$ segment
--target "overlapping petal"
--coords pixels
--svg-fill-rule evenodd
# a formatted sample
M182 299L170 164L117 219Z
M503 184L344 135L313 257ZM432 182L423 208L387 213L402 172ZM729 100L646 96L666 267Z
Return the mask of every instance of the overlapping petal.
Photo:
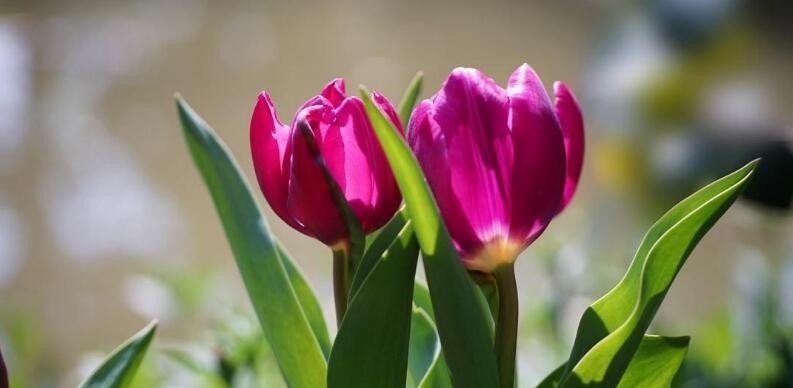
M583 116L578 102L572 91L562 81L557 81L554 85L554 93L556 97L555 106L556 113L559 120L564 138L564 142L566 154L566 174L562 200L559 207L558 212L561 212L570 202L576 190L583 166L584 150L585 146L584 133L584 125Z
M365 113L363 102L359 97L346 97L344 81L336 78L323 88L320 94L306 101L297 112L290 128L279 123L280 148L262 140L260 129L273 127L270 120L264 120L274 109L268 98L262 108L257 104L251 126L252 148L255 143L254 164L265 196L278 215L293 227L332 246L348 237L346 227L331 195L321 171L311 157L304 139L297 127L297 120L304 120L312 130L320 152L330 171L362 225L364 232L370 232L384 225L398 209L401 197L389 165ZM373 98L401 130L394 108L383 96L374 93ZM276 159L281 163L277 172L271 167Z
M409 141L426 175L448 229L468 268L487 271L500 264L497 260L513 260L519 251L539 236L560 209L560 203L570 200L564 195L568 155L564 135L571 134L571 159L578 162L576 176L580 173L580 158L576 158L577 144L583 144L583 126L564 131L553 105L538 76L529 65L523 64L509 78L506 90L479 70L460 68L453 70L439 91L430 99L420 103L410 121ZM564 124L572 117L568 94L560 106L568 116Z

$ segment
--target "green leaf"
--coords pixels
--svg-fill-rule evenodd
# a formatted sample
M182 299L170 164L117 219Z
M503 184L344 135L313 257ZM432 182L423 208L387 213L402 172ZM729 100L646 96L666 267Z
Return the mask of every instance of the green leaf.
M355 295L360 286L371 270L380 259L383 253L392 243L397 237L407 221L408 217L403 205L398 213L382 228L366 250L354 275L350 291L350 295Z
M326 360L329 357L332 344L330 338L322 308L311 285L306 280L302 272L290 258L291 257L279 242L276 241L276 247L283 264L296 295L311 328L318 341Z
M437 357L440 353L440 344L434 324L429 315L422 309L414 306L411 319L410 339L408 365L407 386L413 388L417 387L432 366Z
M401 121L406 131L411 114L420 94L423 80L423 72L418 72L414 77L403 95L398 107L399 115Z
M139 367L150 344L156 331L157 321L155 320L150 323L144 328L126 341L112 352L102 363L79 387L83 388L119 388L129 386Z
M690 337L667 337L652 335L645 335L635 355L631 361L617 388L669 388L687 353Z
M757 163L753 161L737 171L707 186L676 205L651 227L639 248L625 276L616 287L589 307L582 317L562 384L564 387L587 386L615 386L622 376L639 345L644 334L678 272L698 242L735 200L748 181Z
M409 370L409 387L428 388L451 388L452 385L448 369L446 365L434 322L428 313L420 307L414 307L411 325L411 340Z
M564 373L567 366L566 362L561 365L555 369L538 384L536 388L556 388Z
M413 303L419 308L420 308L426 312L433 322L435 322L434 314L434 310L432 305L429 291L427 286L417 280L414 282Z
M689 337L665 337L653 335L644 335L639 347L617 387L622 388L668 388L681 365L688 349ZM553 371L536 388L556 388L568 364L564 363Z
M404 199L408 213L414 226L422 254L425 271L435 312L436 322L445 356L455 387L499 387L496 361L487 320L476 299L475 286L464 269L446 228L441 219L434 199L416 159L402 137L371 99L367 90L361 86L361 96L365 103L368 116L389 161Z
M215 133L181 98L177 96L177 106L187 142L194 160L211 194L225 230L243 280L266 339L270 345L280 369L289 385L294 388L311 388L324 387L327 364L318 339L314 333L285 268L289 258L279 255L279 249L243 175L231 153Z
M371 271L351 300L349 308L343 319L330 356L328 371L328 388L380 387L404 388L406 383L411 310L413 284L418 256L418 246L411 223L407 223L398 236Z

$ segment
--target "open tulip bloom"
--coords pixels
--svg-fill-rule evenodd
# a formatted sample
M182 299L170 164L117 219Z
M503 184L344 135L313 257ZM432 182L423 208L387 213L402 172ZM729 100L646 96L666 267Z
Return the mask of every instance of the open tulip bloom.
M276 215L294 229L329 246L333 252L334 284L338 331L332 340L318 298L289 254L274 237L240 168L217 134L178 96L177 106L189 149L214 201L262 331L287 386L294 388L430 388L515 388L518 303L514 263L519 254L533 243L572 200L582 169L584 149L584 121L579 104L569 87L557 81L552 99L531 67L524 63L511 74L503 87L477 69L455 68L432 97L417 104L422 81L418 75L396 109L385 97L362 88L359 96L347 96L343 79L335 79L297 109L289 125L281 123L269 94L263 91L256 102L250 126L251 151L256 177L265 199ZM759 162L754 161L705 187L674 206L649 229L622 280L583 312L569 357L537 386L544 388L669 386L687 353L689 338L652 335L646 333L670 286L699 240L736 200ZM114 351L81 386L123 386L130 381L156 331L155 321ZM415 279L418 262L422 262L427 286ZM0 388L6 384L0 354Z

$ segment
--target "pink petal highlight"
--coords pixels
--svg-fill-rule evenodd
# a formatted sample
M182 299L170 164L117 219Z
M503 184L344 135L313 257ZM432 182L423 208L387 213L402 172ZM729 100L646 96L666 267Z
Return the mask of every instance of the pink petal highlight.
M511 211L510 237L527 245L534 241L544 230L555 215L561 195L564 182L565 162L564 145L560 128L547 93L544 88L540 79L529 65L523 64L513 72L509 79L507 92L510 99L510 126L516 150L514 167L512 171L510 196L514 199Z
M276 214L285 222L294 228L305 233L302 225L293 219L287 208L287 197L291 158L291 130L278 119L276 110L268 94L263 91L260 95L254 108L250 128L250 140L252 157L258 183L266 199Z
M566 175L562 198L557 212L561 212L569 204L576 190L581 174L583 163L585 145L584 122L580 106L573 92L562 81L557 81L554 85L554 93L556 97L555 104L556 113L560 123L564 139L565 152L566 156Z

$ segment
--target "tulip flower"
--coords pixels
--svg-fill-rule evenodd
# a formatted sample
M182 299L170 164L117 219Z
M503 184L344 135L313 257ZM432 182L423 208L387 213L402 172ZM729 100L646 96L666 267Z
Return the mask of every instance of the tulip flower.
M267 92L262 92L254 109L250 130L250 137L254 168L262 192L275 213L293 228L330 246L345 244L349 236L344 221L331 196L330 189L319 168L307 150L296 124L298 116L307 121L315 137L319 150L331 173L361 224L365 234L383 226L395 213L401 201L401 196L388 163L366 115L362 101L358 96L346 97L344 80L335 79L322 89L321 93L305 102L297 112L291 126L283 125ZM394 108L384 96L373 92L373 98L401 131L402 127Z
M409 142L414 151L435 196L441 215L466 268L491 274L498 290L498 313L496 319L495 348L502 388L514 388L516 342L518 317L518 298L513 263L517 256L543 232L553 218L570 202L577 185L582 165L584 144L583 121L579 106L572 92L562 82L555 85L556 101L553 105L538 76L529 65L523 64L509 76L506 90L479 70L462 68L454 69L439 91L430 99L422 101L410 118Z
M359 222L364 233L369 233L383 226L397 211L402 198L389 164L367 117L363 101L358 96L346 97L344 80L336 78L323 88L320 94L306 101L298 110L290 126L281 123L277 115L275 107L267 93L262 91L254 108L250 129L250 139L254 167L259 185L267 201L277 215L291 227L332 247L334 260L334 286L338 321L344 316L351 280L350 233L334 198L326 176L314 157L300 126L307 125L313 135L316 147L332 177ZM372 98L402 132L402 126L393 105L383 96L373 92Z
M582 116L577 102L571 91L561 82L555 83L556 103L552 104L539 78L529 65L525 64L512 72L505 90L479 70L462 68L454 69L437 94L419 104L410 120L409 140L437 201L442 216L466 268L489 273L499 266L514 261L518 254L541 234L550 222L570 201L576 188L582 165L584 144Z

